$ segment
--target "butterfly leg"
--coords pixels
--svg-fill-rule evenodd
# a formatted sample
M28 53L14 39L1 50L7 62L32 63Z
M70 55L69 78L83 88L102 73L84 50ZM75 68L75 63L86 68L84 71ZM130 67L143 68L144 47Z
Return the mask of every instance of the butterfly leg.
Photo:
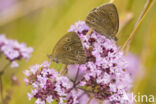
M67 65L64 65L60 72L59 73L60 75L64 75L67 71Z
M92 33L93 29L91 27L90 29L87 33L86 35L90 35Z

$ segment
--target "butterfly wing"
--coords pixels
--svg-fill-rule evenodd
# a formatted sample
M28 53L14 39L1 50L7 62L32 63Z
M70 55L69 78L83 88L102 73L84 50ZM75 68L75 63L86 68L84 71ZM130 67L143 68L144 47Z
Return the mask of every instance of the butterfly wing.
M54 48L52 53L52 57L54 61L63 63L64 64L82 64L86 62L86 54L84 50L80 39L76 33L74 32L69 32L66 34L60 39Z
M119 26L119 19L117 9L115 5L111 3L107 3L109 4L105 4L93 9L88 15L86 18L86 24L91 28L97 32L108 37L114 38L116 33L118 32Z

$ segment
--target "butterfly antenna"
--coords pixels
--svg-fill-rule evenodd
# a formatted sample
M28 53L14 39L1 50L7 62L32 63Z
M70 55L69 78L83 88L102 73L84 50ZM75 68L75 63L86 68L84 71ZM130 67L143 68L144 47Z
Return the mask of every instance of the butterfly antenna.
M131 42L134 37L137 30L141 24L144 18L147 14L152 6L154 0L147 0L147 1L138 19L135 25L133 30L127 40L124 44L120 50L124 50L126 54L128 51L130 46L129 46Z

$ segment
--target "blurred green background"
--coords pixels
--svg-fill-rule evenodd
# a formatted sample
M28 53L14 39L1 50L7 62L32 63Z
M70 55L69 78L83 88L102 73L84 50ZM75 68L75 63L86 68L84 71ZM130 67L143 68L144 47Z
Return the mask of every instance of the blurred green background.
M31 89L25 86L24 80L24 76L23 71L33 64L42 63L43 61L48 59L46 54L50 54L54 46L59 39L66 33L70 26L72 24L80 20L84 20L90 10L104 3L109 2L109 0L20 0L16 1L13 5L6 8L6 11L9 11L8 14L0 12L0 34L5 33L8 38L12 38L17 40L21 42L25 42L28 46L32 46L35 50L30 60L27 62L24 61L20 62L20 67L16 69L8 69L3 77L3 81L5 93L9 90L9 92L11 88L12 90L10 94L11 98L9 104L33 104L33 101L28 101L27 92ZM142 94L151 95L156 95L156 2L150 11L139 28L134 39L133 40L130 49L131 52L139 56L142 63L145 68L145 74L142 80L135 80L134 90L136 93L139 92ZM125 13L130 12L133 14L133 19L126 24L118 34L119 38L118 45L121 46L123 45L133 28L133 27L136 22L138 17L146 2L146 0L116 0L115 5L117 6L120 18L124 18ZM13 86L10 78L12 73L16 74L19 79L19 86ZM58 68L58 65L54 65L54 67ZM0 0L0 5L2 1ZM122 23L122 20L119 22ZM12 12L10 13L10 9Z

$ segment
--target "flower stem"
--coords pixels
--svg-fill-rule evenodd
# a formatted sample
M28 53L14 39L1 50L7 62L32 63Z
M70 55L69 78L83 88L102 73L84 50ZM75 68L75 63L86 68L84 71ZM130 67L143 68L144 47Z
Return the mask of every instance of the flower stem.
M76 84L75 84L78 78L80 69L79 66L76 74L76 76L74 82L74 88Z
M93 97L92 95L87 103L88 104L90 104L91 100L92 102Z
M1 71L0 69L0 77L8 67L9 66L11 62L8 62L4 67Z
M3 91L2 80L2 76L0 74L0 92L1 100L1 104L3 104L4 99L3 96Z
M8 62L0 72L0 93L1 99L1 103L4 104L3 89L3 87L2 76L4 72L8 67L10 65L10 61L9 64Z
M84 92L80 95L79 95L77 99L79 100L84 94L87 94Z
M103 101L101 100L100 99L99 104L103 104Z
M144 18L145 17L152 6L153 2L153 0L147 0L147 1L144 8L143 9L138 19L136 24L135 25L133 30L127 40L122 47L121 50L124 50L126 54L128 52L129 48L129 46L131 42L134 37L137 30L142 22Z

